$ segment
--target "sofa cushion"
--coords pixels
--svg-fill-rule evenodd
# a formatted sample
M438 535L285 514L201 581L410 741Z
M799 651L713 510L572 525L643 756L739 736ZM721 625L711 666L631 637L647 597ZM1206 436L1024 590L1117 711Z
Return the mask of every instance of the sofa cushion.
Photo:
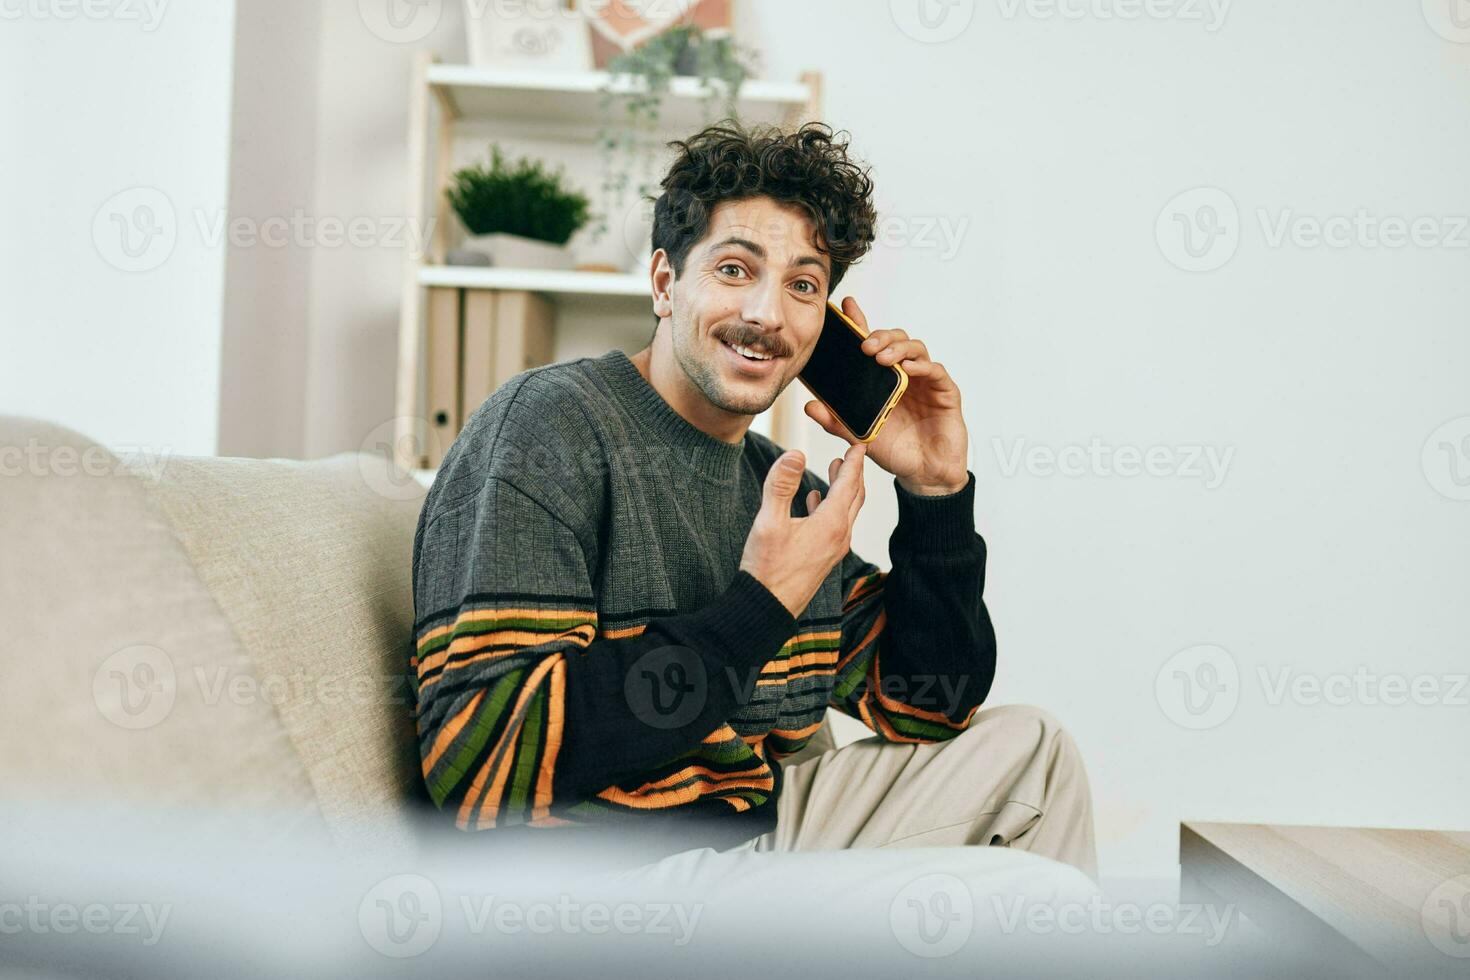
M415 483L385 483L378 456L345 454L314 461L181 457L151 468L146 459L124 458L125 465L144 483L249 653L262 685L262 696L274 704L308 772L320 806L337 836L397 843L413 839L410 815L405 805L420 793L421 782L406 672L413 613L410 573L413 536L425 489Z
M0 416L0 627L0 742L6 747L5 794L10 800L85 804L100 814L109 803L191 810L247 808L281 815L284 825L321 823L310 781L273 705L265 701L222 697L215 681L255 677L253 659L192 564L190 557L139 482L122 470L118 457L83 436L60 426L28 419Z

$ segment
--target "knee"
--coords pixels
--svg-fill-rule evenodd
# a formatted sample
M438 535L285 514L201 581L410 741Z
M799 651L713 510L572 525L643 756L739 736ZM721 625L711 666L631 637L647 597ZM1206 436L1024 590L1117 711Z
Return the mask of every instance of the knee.
M1065 768L1081 770L1082 764L1080 752L1071 734L1053 714L1037 706L1025 704L1015 704L992 708L975 717L977 721L983 717L1013 737L1055 756L1057 765Z

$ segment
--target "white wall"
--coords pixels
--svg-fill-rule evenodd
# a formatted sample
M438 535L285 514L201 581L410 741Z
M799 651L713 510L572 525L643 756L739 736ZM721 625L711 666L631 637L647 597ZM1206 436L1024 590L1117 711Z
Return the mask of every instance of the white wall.
M202 234L226 209L234 0L172 5L156 0L146 4L5 4L0 21L0 243L0 412L42 416L74 427L105 443L179 453L214 453L218 410L223 252Z
M1007 2L952 3L940 32L968 23L951 41L921 41L899 29L890 5L818 2L742 5L746 24L778 78L815 64L826 71L828 120L851 131L874 171L894 245L881 247L844 282L876 325L903 326L959 378L972 439L980 526L991 548L987 594L999 634L1000 666L993 700L1043 704L1071 726L1090 765L1105 873L1164 871L1175 861L1179 818L1294 823L1464 827L1470 804L1462 757L1470 738L1470 691L1453 692L1470 654L1470 504L1435 491L1453 485L1443 452L1421 467L1421 447L1442 422L1470 415L1470 232L1458 229L1459 248L1272 247L1257 214L1308 216L1433 217L1444 235L1470 214L1470 48L1431 31L1420 4L1237 3L1214 32L1198 21L1104 20L1089 12L1115 5L1068 3L1078 20ZM1045 466L1008 466L1014 448L1086 449L1095 436L1103 447L1207 447L1235 453L1218 488L1190 476L1047 475ZM1156 241L1156 219L1176 193L1204 185L1226 191L1240 211L1235 257L1214 272L1182 272ZM1353 693L1344 706L1273 697L1284 670L1323 679L1362 668L1367 683L1390 673L1439 687L1438 704L1390 706ZM1209 714L1189 715L1175 670L1204 679L1195 660L1160 670L1176 652L1205 643L1221 646L1239 671ZM864 509L858 551L882 556L892 518L885 499ZM966 229L952 255L924 243L924 219ZM1454 449L1470 475L1470 441Z
M292 0L250 0L239 5L236 16L229 210L232 222L227 233L220 386L219 451L221 456L303 456L312 255L321 240L314 196L317 173L318 80L322 14L319 5Z

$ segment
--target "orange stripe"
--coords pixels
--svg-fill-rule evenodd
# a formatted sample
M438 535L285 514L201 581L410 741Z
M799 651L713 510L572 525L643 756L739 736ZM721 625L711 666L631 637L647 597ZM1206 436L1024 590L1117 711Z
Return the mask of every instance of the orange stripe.
M691 802L703 796L722 791L743 788L771 790L774 786L774 777L768 776L761 779L729 780L714 784L697 782L685 787L646 797L637 797L613 787L601 791L598 796L607 800L638 809L660 809Z
M477 827L495 828L497 822L497 812L504 789L514 764L515 750L511 749L502 756L490 786L479 808L477 816Z
M597 617L596 610L551 610L520 608L512 609L488 609L470 610L460 613L453 622L433 629L421 636L417 643L417 649L422 650L426 644L466 623L512 618L531 617L550 619L575 618L579 621L595 621Z
M844 610L853 603L877 591L883 587L886 579L886 573L874 573L874 577L858 581L844 603Z
M785 739L796 740L813 734L822 726L822 719L812 724L803 728L792 730L781 730L773 729L769 734L777 736Z
M662 789L675 783L682 782L692 776L700 775L709 777L716 782L727 780L758 777L763 773L769 775L769 769L763 764L750 769L734 772L723 772L701 765L687 766L671 774L645 784L636 790L631 791L631 795L638 796L646 795L648 791Z
M860 642L844 657L838 662L837 667L839 671L846 667L882 630L886 623L886 610L880 610L868 632Z
M421 673L420 688L421 692L435 685L443 678L463 669L483 662L516 655L522 653L531 646L537 644L524 644L514 649L497 651L491 651L457 662L451 666L447 666L443 671L433 677L422 679ZM579 643L576 648L581 649L586 647L587 643Z
M769 661L762 670L763 674L773 674L785 672L794 667L798 667L816 663L835 663L837 658L838 650L834 648L821 648L798 655L778 660ZM821 638L840 639L840 634L832 634Z
M647 629L647 624L604 630L601 635L606 638L615 639L641 635Z
M504 786L510 771L513 758L516 754L515 743L524 725L523 710L531 698L536 695L542 679L562 658L557 656L546 659L531 674L524 683L512 713L515 722L504 733L497 749L502 745L507 747L504 760L480 808L480 815L482 819L488 816L489 820L485 826L493 828L496 824L496 812L499 808Z
M475 713L486 692L482 689L470 700L464 709L443 724L433 743L430 753L423 763L424 777L428 778L444 752L463 728L471 715Z
M955 728L954 724L947 716L940 712L924 710L889 697L883 692L881 684L876 683L880 677L878 664L879 653L875 652L870 674L874 682L878 702L884 709L906 716L937 723L950 728Z
M537 783L533 806L532 821L550 817L549 809L552 799L552 789L555 764L561 743L564 726L565 683L566 663L559 657L551 675L547 721L545 731L546 744Z
M450 656L471 652L496 644L509 644L519 647L538 645L569 637L575 638L584 647L591 642L592 635L583 636L582 628L593 624L581 623L574 629L555 632L528 630L502 630L471 636L460 637L441 650L422 659L420 666L420 676L428 670L442 666ZM508 655L517 651L495 651L492 656ZM592 634L596 634L594 625Z

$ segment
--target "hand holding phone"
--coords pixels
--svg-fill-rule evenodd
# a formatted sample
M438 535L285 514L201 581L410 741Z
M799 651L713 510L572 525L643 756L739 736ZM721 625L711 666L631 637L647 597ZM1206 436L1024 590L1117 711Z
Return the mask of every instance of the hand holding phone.
M812 355L798 377L811 393L824 404L853 435L857 442L866 443L875 438L907 388L909 377L897 364L881 365L860 347L868 332L829 300L823 329Z

